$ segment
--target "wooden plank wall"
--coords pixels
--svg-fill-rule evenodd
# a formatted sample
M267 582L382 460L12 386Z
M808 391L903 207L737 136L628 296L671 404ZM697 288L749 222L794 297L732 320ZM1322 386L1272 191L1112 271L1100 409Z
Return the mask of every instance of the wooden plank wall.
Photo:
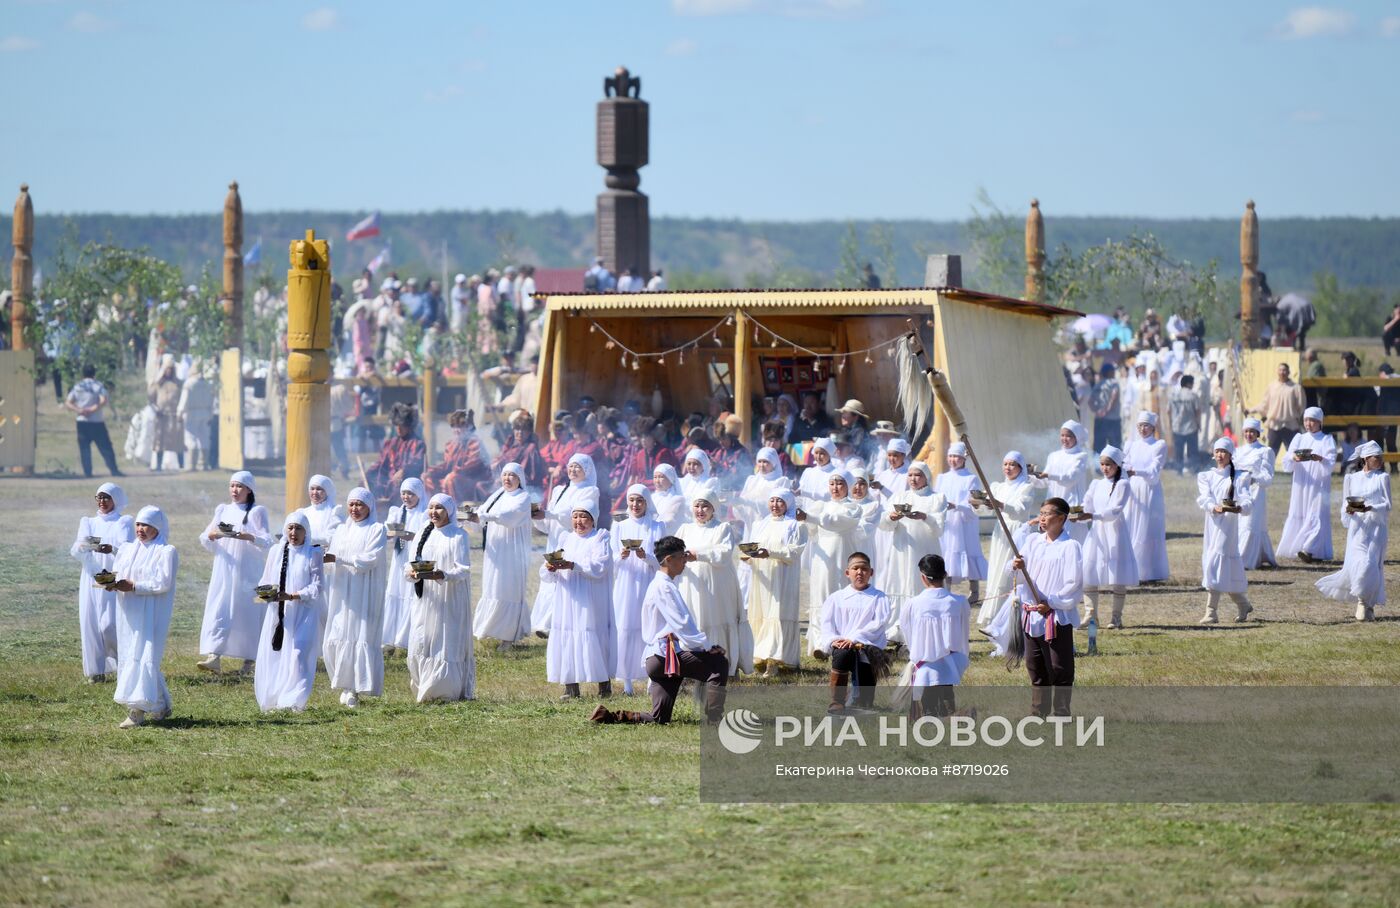
M36 412L35 355L33 350L0 350L0 467L7 471L32 472L36 459ZM46 392L50 386L47 374L42 386ZM109 426L113 434L119 433L120 426Z

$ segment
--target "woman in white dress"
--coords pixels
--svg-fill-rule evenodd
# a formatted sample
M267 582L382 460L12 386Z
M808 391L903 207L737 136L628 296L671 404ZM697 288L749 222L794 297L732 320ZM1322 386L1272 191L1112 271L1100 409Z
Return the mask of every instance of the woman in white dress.
M712 466L709 458L705 451L699 448L693 448L687 453L682 465L680 484L680 491L687 501L693 501L697 490L710 485ZM719 502L713 502L717 507Z
M1241 515L1247 516L1251 509L1254 492L1251 474L1238 469L1233 462L1234 445L1228 438L1221 438L1214 443L1213 454L1216 466L1197 475L1198 492L1197 505L1205 514L1202 560L1202 584L1207 591L1206 613L1199 623L1203 625L1218 624L1218 604L1222 593L1229 595L1237 607L1236 622L1243 622L1253 610L1247 596L1247 580L1240 552L1239 533ZM1234 502L1234 510L1230 510L1230 499Z
M811 556L809 560L807 654L820 659L827 658L827 641L823 639L821 609L829 596L846 585L845 570L848 557L859 550L863 512L862 506L850 498L849 490L854 483L849 473L842 470L831 473L828 481L830 501L805 501L805 519Z
M1331 560L1333 556L1332 529L1330 522L1330 494L1331 474L1337 455L1334 437L1321 431L1325 414L1319 407L1309 407L1304 412L1304 431L1295 436L1289 444L1282 468L1293 476L1288 512L1277 550L1279 558L1298 558L1306 563Z
M1360 467L1344 477L1341 521L1347 533L1343 565L1340 571L1325 576L1316 582L1317 589L1332 600L1356 602L1355 618L1359 621L1373 621L1375 607L1386 603L1383 565L1388 542L1388 521L1391 508L1390 483L1379 443L1368 441L1356 447Z
M531 548L530 497L525 488L525 475L521 465L511 462L501 468L501 485L468 520L481 525L484 543L482 592L474 612L473 635L478 639L499 641L497 652L503 652L528 635L530 628L530 617L526 601L526 579L528 574Z
M657 519L661 520L667 527L668 535L674 535L689 519L688 502L679 489L679 479L674 467L669 464L661 464L656 467L653 473L653 483L652 500Z
M82 517L69 554L82 566L78 594L78 614L83 672L89 683L103 683L117 668L116 612L118 595L96 585L92 576L111 568L118 549L135 538L133 517L121 514L127 504L127 497L119 486L109 482L100 486L95 496L96 510L95 515Z
M775 491L791 490L791 482L783 475L778 455L775 449L767 447L761 449L755 457L754 473L746 479L743 487L732 506L732 512L743 524L741 536L744 541L751 539L757 524L768 515L768 500ZM738 571L741 601L747 603L751 573L747 564L740 564Z
M347 519L344 508L338 504L336 488L330 477L320 474L312 476L308 484L309 507L301 509L310 526L310 543L323 549L329 544L336 528Z
M611 679L616 663L616 637L610 600L611 582L609 539L607 532L597 527L600 510L599 494L596 488L572 497L571 531L561 539L562 561L556 564L547 562L545 569L552 579L555 596L546 654L548 682L562 684L564 700L579 698L581 682L597 682L599 697L611 696Z
M122 544L111 568L117 579L104 589L117 593L116 625L118 656L114 701L127 707L128 715L119 727L132 729L148 719L159 720L168 717L171 709L171 697L161 667L173 609L179 552L168 542L168 522L160 508L148 506L139 511L134 521L135 540Z
M798 494L805 504L811 501L827 500L830 496L829 485L830 476L835 472L836 468L832 461L835 451L835 444L827 437L815 439L811 453L811 465L804 469L799 479Z
M440 493L432 496L427 509L427 521L416 538L413 561L434 561L434 570L415 574L411 564L404 570L409 592L413 598L411 626L406 660L411 693L417 702L474 700L475 674L470 575L470 537L456 524L457 504L450 496Z
M560 550L567 536L572 535L574 503L579 500L591 499L595 500L599 497L596 468L592 458L584 454L574 454L566 464L566 482L553 488L546 506L536 520L536 527L547 536L545 553ZM538 637L547 637L551 626L554 597L557 588L554 575L541 565L539 572L540 583L531 613L531 624Z
M256 657L264 610L253 593L262 572L266 551L274 545L267 508L256 504L254 477L246 471L233 473L229 483L230 501L218 506L200 538L201 545L215 556L207 594L199 648L206 657L197 663L199 670L220 673L222 656L242 660L241 674L251 674ZM220 523L231 528L226 532L220 528Z
M327 599L328 616L323 647L323 657L331 688L340 691L341 704L351 709L358 706L360 694L376 696L382 694L384 665L381 645L383 625L386 565L388 561L384 525L377 522L374 496L368 488L358 487L349 492L346 505L349 519L337 529L325 558L330 566Z
M254 679L254 694L262 712L285 709L300 712L305 709L313 688L320 649L324 591L323 551L312 544L311 521L302 510L288 514L283 523L284 540L269 551L259 585L277 587L277 598L266 602Z
M934 488L948 503L940 541L949 587L954 583L968 581L970 588L970 601L980 599L980 582L987 578L987 561L981 550L978 516L970 505L972 491L983 489L979 477L966 467L967 448L963 442L954 442L948 446L946 460L948 468L937 477Z
M940 539L947 511L947 501L933 489L931 472L925 463L915 461L909 466L907 489L890 496L877 528L880 535L888 538L885 547L887 553L878 587L890 600L892 623L888 639L897 642L905 641L896 623L905 602L923 590L918 567L919 561L927 554L941 554Z
M1263 425L1258 418L1245 419L1243 433L1246 444L1238 447L1233 458L1237 469L1248 471L1256 491L1251 510L1241 528L1241 555L1246 570L1277 566L1268 526L1268 491L1275 477L1275 450L1260 441Z
M1013 534L1038 512L1036 490L1026 470L1026 462L1020 451L1007 451L1001 468L1005 480L992 483L990 500L975 506L989 509L994 508L1001 511L1007 527ZM978 626L986 626L1012 588L1012 576L1006 568L1012 558L1012 550L998 525L993 530L988 563L988 587L977 618Z
M676 581L682 597L690 607L698 628L715 645L723 647L728 656L731 675L753 671L753 638L748 632L740 590L735 556L738 543L731 524L715 519L715 507L718 491L711 486L700 486L692 502L692 522L686 524L675 534L686 544L688 567Z
M1100 594L1107 592L1112 596L1111 617L1103 627L1113 629L1122 627L1127 586L1138 586L1137 561L1133 549L1127 514L1131 491L1123 470L1124 452L1110 444L1100 454L1101 477L1092 482L1085 496L1083 520L1091 525L1082 551L1083 577L1082 586L1087 604L1082 620L1085 625L1096 617Z
M1068 420L1062 424L1060 431L1061 448L1048 454L1044 468L1036 477L1046 481L1047 497L1057 497L1066 501L1072 508L1082 506L1084 494L1088 486L1091 469L1091 454L1082 447L1089 438L1083 426L1075 420ZM1067 524L1066 530L1071 537L1082 544L1088 533L1089 527L1087 522L1072 522Z
M658 567L653 552L656 541L670 534L664 524L654 516L650 492L641 484L633 484L626 491L627 517L612 524L610 543L613 570L612 603L616 643L617 663L612 676L622 680L624 694L632 694L634 681L645 682L646 676L644 651L645 647L641 625L642 602ZM629 541L635 544L630 547L624 544Z
M796 502L792 491L780 491L770 498L770 514L756 528L753 541L760 547L752 554L741 556L750 563L753 573L748 612L753 642L754 668L761 671L765 677L774 677L781 671L796 669L800 663L800 612L801 556L808 540L803 524L795 520Z
M408 477L400 485L400 504L391 506L384 522L388 560L386 575L383 639L384 656L389 657L398 652L407 653L414 597L411 586L405 579L408 566L413 559L413 544L427 522L428 495L424 483L418 477ZM403 527L396 532L390 529L390 525Z
M1157 415L1144 409L1137 416L1137 435L1125 445L1123 468L1129 484L1130 499L1127 517L1140 583L1166 580L1169 575L1166 541L1166 510L1161 478L1167 455L1167 442L1157 437Z
M856 550L865 551L871 554L875 544L876 528L882 512L882 502L879 495L870 487L870 475L867 469L859 468L848 472L852 481L850 499L861 507L861 518L855 542Z

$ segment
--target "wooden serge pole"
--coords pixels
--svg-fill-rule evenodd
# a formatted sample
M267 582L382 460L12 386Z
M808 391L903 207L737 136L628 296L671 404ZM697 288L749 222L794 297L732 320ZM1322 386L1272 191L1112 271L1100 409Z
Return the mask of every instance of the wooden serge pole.
M1258 347L1259 331L1255 310L1258 291L1258 280L1257 269L1259 252L1258 245L1258 224L1254 200L1249 200L1241 222L1240 235L1240 255L1242 270L1240 282L1242 343L1247 350Z
M33 208L27 184L21 184L20 192L14 207L12 231L13 254L12 263L11 336L11 348L15 350L27 349L25 333L28 322L28 309L33 293L33 272L32 249L34 228L33 221Z
M325 239L316 239L314 230L307 230L304 240L292 241L289 251L291 267L288 272L288 340L286 408L286 506L289 511L308 505L307 487L310 478L320 466L328 473L330 468L329 423L329 396L331 324L330 294L331 278L329 247Z
M1026 260L1025 299L1037 302L1044 302L1044 279L1043 268L1046 257L1044 247L1044 226L1042 216L1037 199L1032 199L1025 226L1025 252Z
M229 190L224 203L222 240L224 248L223 263L223 287L222 306L224 317L224 348L241 348L243 340L243 313L244 269L242 249L243 239L243 213L237 181L229 183Z
M747 437L751 415L751 394L749 386L749 364L750 350L749 317L741 311L735 311L735 343L732 382L735 402L735 412L741 421L744 434L740 437Z

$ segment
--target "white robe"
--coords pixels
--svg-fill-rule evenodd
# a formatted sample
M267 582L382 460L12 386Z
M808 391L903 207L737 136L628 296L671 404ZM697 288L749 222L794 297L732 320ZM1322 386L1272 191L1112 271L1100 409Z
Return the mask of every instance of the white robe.
M1137 435L1124 447L1123 469L1135 471L1128 480L1130 485L1130 501L1127 514L1132 547L1136 559L1138 582L1165 580L1170 576L1166 544L1166 509L1161 477L1167 454L1167 443L1158 437L1149 441Z
M1046 474L1047 498L1056 497L1062 498L1071 506L1081 505L1090 480L1091 466L1091 455L1077 445L1069 450L1060 447L1048 455L1042 471ZM1081 542L1086 538L1089 528L1087 523L1067 523L1065 529L1075 540Z
M998 524L993 530L988 563L988 583L977 619L979 625L987 625L1012 586L1012 576L1006 569L1013 556L1011 548ZM1036 489L1023 470L1017 480L992 482L991 495L1002 504L1002 514L1010 531L1014 534L1030 518L1036 516L1038 510Z
M568 536L574 535L572 528L572 514L575 502L588 495L588 491L597 488L595 483L584 481L554 487L541 519L535 521L535 526L546 535L545 553L560 550ZM558 587L542 563L538 568L539 584L535 600L532 606L530 620L532 628L536 631L548 632L552 622L554 600Z
M1020 620L1021 607L1017 595L1016 584L1021 577L1021 572L1011 570L1010 565L1014 559L1009 554L1003 563L1007 593L998 592L997 612L987 624L986 633L993 644L992 657L1004 656L1010 644L1012 635L1012 620ZM1029 523L1022 523L1012 529L1013 538L1018 550L1024 553L1031 539L1041 534L1038 529Z
M254 677L254 693L261 711L288 709L299 712L305 709L313 688L321 645L322 615L324 611L324 585L323 550L307 544L291 548L288 557L285 591L301 598L283 603L283 639L281 650L273 650L272 645L278 614L278 602L259 603L265 610ZM259 584L278 585L285 541L270 548Z
M835 463L829 463L825 467L811 466L804 469L799 478L797 495L804 499L802 505L805 511L807 501L823 501L831 499L829 483L831 477L836 471Z
M822 649L829 649L831 641L844 638L882 650L887 642L887 628L890 623L890 605L887 596L872 585L860 592L848 585L834 591L825 598L819 607L818 632L809 632L809 637L818 637Z
M411 618L413 607L413 586L405 580L405 570L414 559L418 536L427 521L427 499L422 499L416 508L411 509L401 505L390 507L385 523L401 523L412 536L407 539L392 539L385 530L385 548L387 561L382 644L407 650L409 643Z
M667 535L674 535L689 520L689 513L684 496L675 491L674 487L669 491L663 491L655 490L651 492L653 504L657 518L663 522L667 529Z
M383 524L375 521L372 513L364 522L346 521L336 531L329 551L337 558L329 567L327 603L328 616L323 644L323 658L332 689L377 695L382 693L384 667L382 645L386 561L386 539Z
M753 643L753 659L780 662L789 667L798 667L800 660L800 611L801 557L807 541L806 531L802 523L788 517L774 518L770 516L759 524L752 540L768 550L769 557L748 560L753 573L748 611ZM686 595L686 601L694 605L695 600Z
M879 556L877 545L881 538L877 536L877 527L883 513L883 503L877 494L868 493L864 499L849 498L861 508L861 518L854 539L855 550L864 551L878 562Z
M1052 610L1052 616L1043 616L1037 612L1024 612L1018 604L1035 602L1021 572L1016 572L1017 584L1013 606L1018 610L1027 636L1042 637L1046 635L1048 619L1053 617L1057 625L1072 628L1080 626L1078 605L1082 598L1082 547L1066 530L1052 542L1044 532L1031 536L1022 550L1023 558L1040 597Z
M846 586L845 570L847 558L858 549L862 507L848 498L840 501L809 502L806 510L809 546L811 553L808 578L808 619L807 652L811 656L815 650L822 648L822 609L828 598L836 591Z
M609 539L607 531L596 528L585 537L571 531L562 540L563 558L574 563L574 568L551 573L554 598L546 656L548 682L561 684L610 681L616 662L615 645L616 641L610 597L611 588Z
M945 497L926 488L921 492L907 490L892 495L877 526L878 533L888 539L883 565L876 565L877 585L890 599L892 620L889 638L901 643L904 639L896 623L904 602L922 590L918 562L927 554L941 554L940 537L947 510ZM915 512L925 513L923 521L908 518L891 519L898 504L909 504Z
M470 573L470 537L450 521L447 526L432 530L423 546L422 560L434 561L445 578L441 580L424 580L422 597L416 596L414 583L407 584L411 608L411 626L406 661L411 693L419 703L437 700L450 701L475 698L475 672Z
M171 707L171 697L161 666L172 616L178 567L178 553L174 546L160 542L145 543L134 541L125 543L118 551L112 568L118 579L132 581L136 589L129 593L118 593L116 624L118 654L117 679L113 700L127 707L157 714L168 713Z
M476 606L473 619L473 635L480 639L493 639L505 642L516 642L530 633L530 615L526 600L526 582L530 566L531 545L530 496L522 489L503 494L493 493L478 512L485 538L481 597Z
M1240 540L1242 558L1246 570L1255 569L1265 564L1275 565L1276 559L1268 528L1268 489L1272 485L1275 474L1275 451L1260 441L1238 447L1233 457L1238 469L1246 470L1250 473L1255 492L1251 510L1246 520L1242 522Z
M343 507L328 500L319 505L309 505L301 510L310 525L310 542L323 547L329 545L336 528L348 519Z
M648 589L657 571L654 549L656 541L668 534L665 524L648 514L639 519L630 516L612 525L610 533L610 549L613 575L612 596L613 618L616 637L616 663L612 676L626 681L646 678L643 653L644 647L641 618L641 608ZM631 551L623 558L623 539L642 540L641 552Z
M969 492L982 488L979 478L971 471L964 467L957 470L946 470L935 479L934 491L955 507L946 511L940 543L949 581L986 579L988 564L981 551L978 516L970 506Z
M910 687L959 685L969 663L969 637L970 605L967 598L942 588L935 587L926 589L906 602L899 620L906 636L910 662L914 665L910 677Z
M1277 550L1278 558L1293 558L1303 551L1320 560L1329 560L1333 558L1332 531L1330 520L1330 493L1331 473L1336 461L1336 448L1332 436L1324 433L1304 433L1293 438L1284 457L1283 470L1293 475L1288 513ZM1292 456L1301 447L1309 448L1314 456L1322 459L1297 462Z
M723 647L728 656L731 675L753 671L754 640L749 631L740 590L736 559L737 543L730 523L713 519L703 526L693 521L682 526L677 535L697 557L677 579L677 585L700 630L712 644Z
M905 465L897 470L886 467L874 474L873 479L881 484L881 488L877 490L872 487L867 496L879 502L880 508L872 523L868 524L869 538L874 551L868 552L875 558L876 585L884 590L882 567L889 561L889 546L893 538L887 534L878 532L879 522L888 513L893 496L908 490L908 480L909 460L907 457ZM896 603L892 608L894 615L893 620L897 620L899 607Z
M1347 473L1344 480L1340 519L1347 532L1344 560L1340 571L1325 576L1316 582L1316 587L1324 596L1341 601L1359 601L1368 606L1385 605L1386 599L1383 565L1388 542L1388 522L1391 506L1389 475L1384 468L1374 472L1366 471ZM1372 510L1355 514L1346 514L1346 497L1361 497Z
M252 660L256 658L263 619L263 604L257 601L254 591L262 572L266 552L273 544L267 508L256 504L249 512L231 502L218 505L211 521L200 536L200 544L215 557L206 600L200 642L200 653ZM236 532L246 532L254 537L253 541L225 538L209 539L208 534L216 530L219 522L232 524Z
M1224 469L1214 468L1202 472L1197 475L1197 504L1205 513L1202 559L1202 585L1206 590L1224 593L1246 593L1247 581L1239 544L1239 532L1242 516L1250 513L1254 492L1249 472L1235 468L1234 500L1241 509L1241 514L1227 512L1218 514L1212 512L1230 493L1229 467Z
M1084 588L1090 590L1107 588L1117 585L1133 587L1139 584L1137 560L1133 549L1127 516L1130 496L1130 484L1126 477L1114 484L1111 480L1102 477L1092 482L1083 501L1086 512L1093 515L1088 535L1082 547Z
M110 569L121 546L135 539L133 516L114 513L110 515L91 515L81 519L69 554L82 565L78 591L78 615L83 673L88 677L116 672L117 666L116 608L119 594L107 591L93 582L93 575ZM112 554L100 554L89 549L87 542L89 536L98 537L113 548Z

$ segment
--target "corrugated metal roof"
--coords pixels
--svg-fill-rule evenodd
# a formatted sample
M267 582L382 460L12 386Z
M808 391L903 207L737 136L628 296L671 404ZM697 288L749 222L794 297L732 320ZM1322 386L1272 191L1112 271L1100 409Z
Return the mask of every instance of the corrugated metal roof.
M795 288L791 289L733 289L622 293L557 292L535 294L536 298L546 299L550 309L634 312L687 310L697 312L720 312L738 307L760 311L802 307L885 310L898 310L931 305L935 296L940 293L949 299L1042 317L1079 316L1083 313L1054 306L961 288L898 287L874 289Z

